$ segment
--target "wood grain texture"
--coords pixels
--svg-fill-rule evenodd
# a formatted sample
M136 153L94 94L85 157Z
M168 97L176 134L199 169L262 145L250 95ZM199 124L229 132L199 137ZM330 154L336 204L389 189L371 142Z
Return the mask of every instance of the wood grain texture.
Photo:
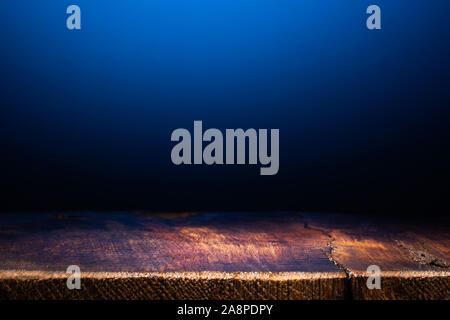
M3 271L0 275L0 299L106 299L110 300L121 299L143 300L147 299L218 300L240 300L293 299L300 300L323 299L343 299L345 294L345 285L346 279L344 273L297 273L235 272L231 273L221 272L139 273L117 273L113 272L83 273L81 290L68 290L66 284L67 275L63 273L35 272L30 271L14 272Z
M138 213L21 214L0 216L0 299L415 299L450 299L449 280L450 239L446 225L433 228L402 223L396 224L352 216L324 214L275 213L257 214L234 213ZM382 269L382 290L367 290L365 269L374 263ZM82 272L82 290L67 290L65 269L70 265L79 265Z
M449 229L446 223L419 224L411 221L391 221L350 216L330 215L325 219L318 219L312 215L307 215L303 218L313 227L323 231L331 237L329 258L346 272L351 282L351 290L353 299L450 299L450 274L449 270L450 252L450 238ZM377 265L381 270L381 290L369 289L366 284L368 279L372 274L365 272L370 265Z
M0 218L6 220L2 225L0 236L0 269L15 270L65 271L68 265L79 265L84 272L187 272L191 271L252 272L337 272L341 270L331 264L326 256L328 236L319 231L305 228L301 216L285 214L275 214L255 218L242 213L219 214L209 213L194 215L178 215L94 214L87 213L80 216L39 216Z

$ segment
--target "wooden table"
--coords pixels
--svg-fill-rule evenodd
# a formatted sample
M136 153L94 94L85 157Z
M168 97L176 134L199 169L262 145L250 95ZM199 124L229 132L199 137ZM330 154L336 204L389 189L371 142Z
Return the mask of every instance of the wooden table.
M448 222L442 221L432 223L394 222L385 218L367 217L333 214L311 214L290 212L272 213L156 213L142 212L102 213L85 212L66 214L41 213L37 214L0 214L0 299L450 299L450 238ZM70 264L81 268L81 290L68 290L66 283L68 276L65 271ZM381 289L370 289L365 285L370 274L365 271L369 265L377 265L381 270Z

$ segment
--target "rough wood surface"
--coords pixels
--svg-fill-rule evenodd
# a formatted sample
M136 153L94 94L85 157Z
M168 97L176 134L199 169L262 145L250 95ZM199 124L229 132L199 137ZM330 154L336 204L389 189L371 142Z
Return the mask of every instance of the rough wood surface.
M67 275L63 273L35 272L4 272L0 277L1 281L0 298L5 299L130 299L160 299L205 300L210 299L219 300L234 299L238 300L267 299L296 299L300 300L323 299L342 299L344 295L345 274L339 273L300 273L292 272L286 273L212 272L148 273L119 273L113 272L83 273L81 290L68 290L66 286Z
M450 299L450 271L449 267L450 255L450 236L448 223L444 221L428 223L401 221L391 221L339 215L329 215L324 219L318 219L311 215L307 215L303 218L314 228L320 229L331 237L329 258L337 265L347 273L351 283L351 290L353 299ZM367 266L376 265L381 269L381 290L369 289L366 284L368 279L372 274L366 272Z
M375 299L450 299L449 251L450 239L446 225L432 227L374 221L361 217L325 214L275 213L259 214L233 213L162 213L134 213L21 214L0 216L0 299ZM82 290L67 290L65 269L70 265L79 265L82 273ZM366 285L366 268L374 263L382 269L382 288L370 290Z

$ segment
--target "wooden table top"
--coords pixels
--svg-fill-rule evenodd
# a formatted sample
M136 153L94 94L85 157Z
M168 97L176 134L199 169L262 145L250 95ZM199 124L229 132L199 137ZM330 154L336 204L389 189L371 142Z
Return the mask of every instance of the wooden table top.
M450 299L450 235L447 221L428 224L367 217L333 214L313 214L289 212L271 213L175 213L119 212L115 213L82 212L76 213L0 214L0 299ZM78 265L81 270L82 290L69 290L66 286L66 270L69 265ZM369 275L366 271L370 265L377 265L382 271L381 289L369 289L366 284Z

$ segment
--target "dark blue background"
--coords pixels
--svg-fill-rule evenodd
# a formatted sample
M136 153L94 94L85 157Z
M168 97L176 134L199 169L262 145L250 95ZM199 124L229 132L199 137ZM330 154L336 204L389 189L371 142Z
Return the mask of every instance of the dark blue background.
M450 2L446 0L376 0L298 0L294 1L274 0L173 0L97 1L3 0L0 4L0 103L1 183L6 189L1 210L120 209L190 210L292 209L321 211L370 212L408 214L412 212L448 212L447 189L450 86ZM195 120L203 120L204 128L280 128L280 170L277 176L259 176L259 166L174 166L170 160L170 132L179 127L191 129ZM71 4L80 5L82 12L82 31L66 30L66 7ZM366 30L366 7L372 4L380 5L382 13L382 30Z

